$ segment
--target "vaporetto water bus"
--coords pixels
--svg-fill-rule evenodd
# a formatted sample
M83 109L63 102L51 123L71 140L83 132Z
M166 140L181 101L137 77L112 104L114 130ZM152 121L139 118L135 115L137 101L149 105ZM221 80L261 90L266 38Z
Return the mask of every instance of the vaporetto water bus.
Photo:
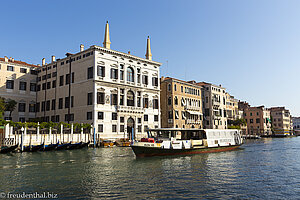
M191 129L169 128L161 128L159 129L149 129L148 134L148 138L143 138L138 142L134 142L131 147L137 157L167 156L172 155L182 155L195 154L208 153L228 151L233 150L238 148L242 145L243 141L240 134L240 131L235 129L227 129L223 130L219 129Z

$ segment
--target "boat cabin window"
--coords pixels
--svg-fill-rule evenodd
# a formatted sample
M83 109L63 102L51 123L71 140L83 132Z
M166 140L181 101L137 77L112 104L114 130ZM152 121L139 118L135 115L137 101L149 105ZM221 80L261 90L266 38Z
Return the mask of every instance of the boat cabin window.
M177 131L173 131L167 130L169 131L151 131L150 134L151 137L167 138L175 137L173 138L175 138L177 134Z
M207 139L206 134L204 131L182 131L181 135L181 139L183 140L187 140L191 139L196 140Z

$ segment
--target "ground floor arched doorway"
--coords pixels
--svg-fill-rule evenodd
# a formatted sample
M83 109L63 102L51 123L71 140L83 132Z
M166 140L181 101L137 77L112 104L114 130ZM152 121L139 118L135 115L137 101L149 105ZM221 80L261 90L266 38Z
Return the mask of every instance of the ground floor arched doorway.
M128 137L130 140L134 140L135 139L134 126L134 120L131 116L129 119L128 117L127 124L127 129Z

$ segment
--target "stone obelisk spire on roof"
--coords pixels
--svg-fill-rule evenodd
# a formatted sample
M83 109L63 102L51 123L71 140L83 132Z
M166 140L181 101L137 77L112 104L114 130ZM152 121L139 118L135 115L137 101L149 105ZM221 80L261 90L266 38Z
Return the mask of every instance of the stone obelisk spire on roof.
M146 55L145 54L146 58L146 59L151 60L152 60L152 57L150 43L150 39L148 35L147 42Z
M110 49L110 44L111 44L110 40L109 31L109 25L107 20L105 30L105 35L103 45L104 48Z

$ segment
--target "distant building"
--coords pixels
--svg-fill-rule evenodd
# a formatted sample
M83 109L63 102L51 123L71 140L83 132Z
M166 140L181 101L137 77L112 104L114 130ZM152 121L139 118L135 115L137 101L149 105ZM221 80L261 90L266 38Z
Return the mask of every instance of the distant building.
M292 134L292 119L289 110L285 109L285 107L273 107L267 109L270 111L272 122L272 126L274 134L282 134L287 135Z
M104 40L103 47L94 45L86 49L80 44L80 51L74 54L67 53L65 58L56 60L53 55L51 63L47 64L43 63L38 75L37 96L37 116L44 121L50 121L57 122L64 121L70 123L87 123L91 124L95 127L97 135L101 138L114 140L120 138L133 138L138 139L145 136L148 128L156 128L160 127L160 99L159 70L161 63L152 61L152 57L149 36L147 40L146 58L141 58L128 53L124 53L110 49L111 44L109 34L109 28L107 22Z
M300 117L292 117L292 120L293 130L296 135L300 135Z
M226 103L226 93L225 88L209 83L204 82L200 82L196 84L203 87L202 91L202 95L204 108L203 107L204 113L204 128L211 129L226 129L227 127Z
M4 113L4 120L10 120L24 122L30 119L35 118L36 98L36 84L37 70L39 66L35 65L29 64L25 62L15 60L12 58L5 57L0 59L0 97L7 99L11 99L16 101L17 103L15 110L12 113L11 118L8 111Z
M167 77L162 77L161 80L161 116L161 126L165 128L203 128L203 124L202 101L201 91L202 87L197 85L195 81L185 81L173 78Z
M271 120L270 111L265 108L264 106L252 107L247 103L245 102L239 102L239 106L241 110L242 109L244 113L244 117L247 123L247 134L254 135L270 135L272 134L271 129Z
M242 118L240 111L239 113L238 104L238 100L233 97L235 96L230 95L227 91L226 94L226 110L227 124L231 126L234 120Z

